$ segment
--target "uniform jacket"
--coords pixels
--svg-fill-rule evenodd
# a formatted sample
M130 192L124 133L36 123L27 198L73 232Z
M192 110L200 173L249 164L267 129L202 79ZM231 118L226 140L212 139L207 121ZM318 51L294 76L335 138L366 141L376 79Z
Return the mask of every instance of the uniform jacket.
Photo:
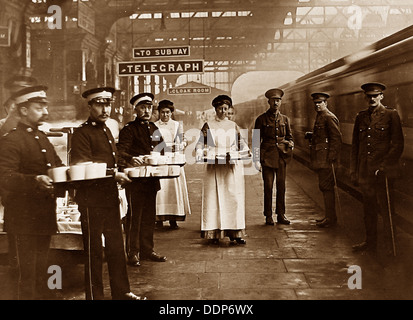
M39 175L47 175L47 169L64 165L44 132L40 131L36 128L32 128L20 122L15 129L1 138L0 145L0 182L1 186L6 192L2 200L7 211L7 230L15 234L52 235L57 231L56 212L56 203L55 198L49 191L41 190L35 178Z
M314 125L310 148L311 164L313 169L330 168L332 161L338 160L342 141L342 137L339 126L339 121L335 115L328 110L317 113L316 119Z
M258 160L258 155L262 165L274 168L278 168L278 162L282 159L287 162L291 157L291 151L287 155L280 151L279 146L284 141L293 141L293 137L289 118L286 116L279 113L274 116L270 109L261 115L256 119L254 129L259 131L260 139L257 138L257 131L254 132L253 139L253 153L254 161Z
M401 123L398 112L394 109L379 105L370 116L369 110L365 110L358 113L354 125L352 141L351 164L351 174L361 182L365 181L370 176L374 176L375 171L383 168L388 175L395 175L398 170L399 159L403 151L404 145L404 140Z
M151 151L157 151L161 152L165 146L162 136L158 128L153 122L143 121L139 119L135 119L124 126L119 134L118 148L119 152L119 164L121 168L132 167L132 158L136 156L149 155ZM144 190L160 190L160 186L159 179L152 179L141 179L133 184L136 188Z
M71 142L70 164L75 164L85 162L91 162L106 163L108 169L113 169L117 167L117 150L115 140L111 133L110 129L103 123L98 123L88 119L87 121L74 130ZM76 202L80 205L90 207L114 207L118 206L119 202L117 185L114 179L104 179L102 180L96 180L90 183L79 184L76 188Z

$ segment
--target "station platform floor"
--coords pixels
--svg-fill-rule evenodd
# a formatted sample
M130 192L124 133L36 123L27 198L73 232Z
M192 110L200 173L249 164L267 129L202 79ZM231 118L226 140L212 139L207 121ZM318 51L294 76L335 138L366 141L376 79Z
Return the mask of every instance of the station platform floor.
M362 204L344 191L339 189L341 207L338 226L331 228L318 228L314 220L323 216L322 194L318 189L317 175L299 162L294 160L287 167L286 215L291 221L290 225L266 225L263 213L263 188L261 174L246 175L246 245L232 244L227 237L218 245L207 244L200 236L201 190L203 178L199 163L185 167L192 213L184 222L178 222L179 229L169 229L167 221L163 228L155 230L155 251L169 258L165 263L142 261L140 267L128 267L131 290L138 295L145 296L150 300L400 300L413 299L413 277L411 270L413 263L413 237L397 228L397 257L386 255L380 246L377 255L357 253L352 252L352 245L364 240L364 230L362 216ZM52 263L63 265L63 289L58 292L57 299L66 300L84 300L82 255L79 251L53 250L51 254ZM0 299L15 299L13 284L15 280L4 263L0 267ZM105 296L110 299L109 275L105 266ZM360 266L361 276L357 282L353 279L353 266ZM358 284L359 288L349 289L349 283Z

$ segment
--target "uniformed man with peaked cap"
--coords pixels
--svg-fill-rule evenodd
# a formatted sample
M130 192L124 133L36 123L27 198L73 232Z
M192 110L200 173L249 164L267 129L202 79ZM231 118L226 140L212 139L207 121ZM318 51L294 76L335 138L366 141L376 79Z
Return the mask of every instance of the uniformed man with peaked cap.
M282 89L275 88L266 91L265 95L268 100L269 109L255 120L254 133L259 133L253 135L253 157L255 165L262 173L264 184L264 215L266 218L266 225L274 225L272 214L272 201L274 178L276 178L276 205L277 223L284 224L291 224L285 215L285 193L286 165L292 157L293 140L292 131L290 125L290 121L288 117L280 113L280 109L284 93Z
M368 108L358 113L356 117L353 131L350 173L353 183L360 185L363 196L364 220L366 235L365 241L353 246L353 250L358 251L368 250L373 252L377 251L377 218L378 212L383 217L386 245L389 246L391 241L391 231L389 217L389 210L393 212L393 184L398 175L399 162L404 146L404 139L401 122L397 110L383 105L385 85L377 82L371 82L361 85ZM390 209L387 202L391 202Z
M336 169L342 141L338 118L328 109L328 102L329 94L324 92L316 92L311 94L315 109L317 113L312 133L306 133L306 137L310 139L310 155L312 168L317 172L319 183L319 189L323 194L325 209L325 218L317 220L317 226L322 227L330 227L336 225L337 219L335 204L335 195L334 191L335 181L334 177Z
M18 91L12 96L20 116L20 120L16 128L2 138L0 144L0 187L7 191L4 200L5 210L7 214L6 231L15 235L20 276L18 287L18 298L26 300L43 298L51 293L47 285L48 276L47 271L48 267L47 262L51 236L57 232L56 209L55 197L57 190L53 187L52 180L47 174L48 169L64 165L45 134L37 128L47 120L48 115L47 86L31 86Z
M90 115L87 121L75 130L72 137L71 160L71 165L86 162L107 163L108 172L114 179L100 179L78 186L76 192L76 198L81 214L81 220L84 248L88 256L85 266L85 290L87 299L98 300L104 299L103 277L102 272L103 255L102 234L105 238L105 255L108 266L112 298L116 300L141 300L142 298L131 293L128 277L120 216L119 207L119 199L117 183L122 185L130 181L126 174L117 171L118 154L114 137L105 123L109 118L115 89L110 87L101 87L85 91L82 96L87 102Z
M153 235L155 226L156 212L156 197L157 193L160 189L160 184L159 179L153 178L137 180L126 187L126 191L128 202L128 212L126 218L126 247L129 265L137 267L140 266L140 260L145 259L160 262L166 261L166 257L157 254L154 250L154 244ZM144 164L144 156L149 155L151 151L164 151L165 144L158 128L151 120L153 106L154 94L145 92L137 94L131 98L130 102L136 113L136 119L126 124L120 132L119 136L118 147L120 159L120 164L122 168L140 166Z

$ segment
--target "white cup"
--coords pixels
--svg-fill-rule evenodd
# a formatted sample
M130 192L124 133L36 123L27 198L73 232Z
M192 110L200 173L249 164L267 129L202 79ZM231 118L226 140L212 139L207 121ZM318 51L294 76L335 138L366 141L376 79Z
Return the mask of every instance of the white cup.
M106 176L107 164L108 163L96 163L97 178L105 177Z
M131 168L133 169L129 171L128 174L129 177L133 177L135 178L140 176L141 168L139 167L134 167L136 168Z
M68 171L70 179L71 180L83 180L85 179L86 167L85 165L73 165L69 167Z
M48 170L48 174L51 179L55 182L62 182L67 181L67 172L69 168L70 167L62 166L64 167L59 167L53 168Z
M150 154L152 157L159 157L160 156L160 152L155 151L151 151Z
M75 222L79 221L80 217L80 212L78 211L74 211L69 213L70 219L73 221L71 222Z
M150 156L146 158L147 164L152 165L157 165L158 163L158 159L160 158L156 157Z

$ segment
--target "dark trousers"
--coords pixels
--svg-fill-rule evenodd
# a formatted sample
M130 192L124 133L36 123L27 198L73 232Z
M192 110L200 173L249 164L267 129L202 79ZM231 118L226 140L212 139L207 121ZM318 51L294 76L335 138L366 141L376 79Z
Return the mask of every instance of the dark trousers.
M146 255L153 252L154 244L153 236L154 232L156 216L156 197L157 191L152 190L147 192L139 191L139 192L128 189L126 191L128 205L128 209L126 217L126 248L129 257L137 254Z
M383 222L383 232L385 243L388 247L391 243L391 234L389 213L388 208L386 187L384 174L380 176L371 178L369 182L361 183L360 185L363 196L364 220L366 235L366 241L369 246L373 248L377 248L377 230L378 214L381 214ZM393 217L394 217L393 192L393 187L394 181L390 178L388 181L390 201L390 209Z
M332 220L337 220L335 204L334 181L334 177L333 173L332 168L324 168L319 170L318 168L317 173L319 181L319 189L323 194L325 209L325 217Z
M262 166L262 174L264 186L264 216L272 216L272 199L273 195L274 177L276 180L276 214L285 214L285 195L286 165L284 161L279 161L279 168L271 168L266 166Z
M48 256L51 238L51 235L39 235L15 234L18 263L19 265L18 300L32 300L42 295L47 293L48 288L47 286L48 276L47 272L48 266Z
M103 233L105 242L104 249L105 255L108 266L109 275L112 297L114 299L119 299L126 293L130 292L129 280L128 279L125 253L123 239L120 217L119 208L115 207L79 207L81 214L81 221L83 237L84 249L87 255L85 265L85 285L86 299L91 300L100 300L104 299L103 283L103 252L102 235Z

